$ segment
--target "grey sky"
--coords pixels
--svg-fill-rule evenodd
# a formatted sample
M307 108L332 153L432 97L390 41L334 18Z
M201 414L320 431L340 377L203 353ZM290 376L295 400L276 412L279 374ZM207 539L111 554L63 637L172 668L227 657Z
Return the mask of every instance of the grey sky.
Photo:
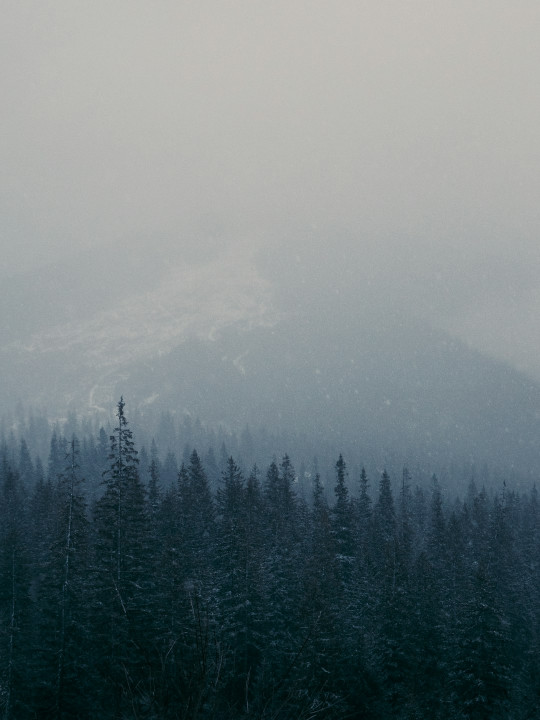
M0 148L1 266L4 272L91 246L103 253L108 245L151 243L158 251L178 257L203 250L274 246L298 258L308 278L324 261L310 265L309 257L341 258L345 268L443 327L540 375L540 332L535 321L540 309L540 84L540 5L535 1L339 1L143 1L5 0L0 35L1 117Z

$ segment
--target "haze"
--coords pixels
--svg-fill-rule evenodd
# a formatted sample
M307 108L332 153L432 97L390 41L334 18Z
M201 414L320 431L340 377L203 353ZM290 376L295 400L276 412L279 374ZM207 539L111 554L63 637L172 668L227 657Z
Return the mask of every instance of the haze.
M200 263L220 256L254 257L263 276L296 281L296 286L314 289L320 283L334 285L369 318L372 306L409 312L540 378L539 292L540 90L538 83L540 7L536 2L282 2L78 2L74 0L39 2L4 2L0 44L2 110L0 191L1 201L1 272L4 280L90 254L106 256L114 247L119 277L124 273L119 248L132 258L155 256L160 267L182 262ZM85 279L99 296L107 290L98 274Z

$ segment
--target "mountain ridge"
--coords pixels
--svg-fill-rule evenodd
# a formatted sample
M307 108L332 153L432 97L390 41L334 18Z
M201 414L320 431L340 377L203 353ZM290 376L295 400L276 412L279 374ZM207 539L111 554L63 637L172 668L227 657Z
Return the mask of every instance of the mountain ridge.
M106 413L123 393L134 407L147 407L200 418L202 422L239 432L245 425L264 426L288 436L312 435L315 442L330 442L332 452L345 450L358 457L368 449L383 458L393 453L412 463L421 458L427 464L486 461L532 475L540 465L540 386L511 367L471 349L458 340L402 313L359 312L335 294L320 295L314 312L307 302L293 304L291 294L281 306L275 302L278 287L272 287L249 258L222 257L196 267L175 263L150 286L119 294L111 308L89 313L89 318L49 325L5 344L0 353L0 398L5 409L20 401L55 412Z

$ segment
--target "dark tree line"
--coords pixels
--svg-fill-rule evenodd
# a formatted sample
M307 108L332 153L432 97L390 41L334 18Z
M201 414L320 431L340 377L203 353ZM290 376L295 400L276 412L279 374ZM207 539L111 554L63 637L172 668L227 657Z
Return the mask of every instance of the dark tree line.
M334 487L325 488L316 473L307 499L299 496L297 475L289 457L245 474L232 457L226 458L216 484L208 476L218 472L193 450L175 470L172 483L153 443L149 453L138 453L120 400L116 427L108 440L101 435L91 449L54 433L46 470L32 461L23 440L17 456L5 445L0 466L0 714L6 720L31 718L236 719L341 718L520 719L540 717L540 511L536 489L519 495L504 486L497 495L471 485L465 500L445 498L435 477L428 491L415 487L407 469L393 486L385 471L373 489L364 470L354 491L344 458L336 461ZM100 488L89 491L80 466L82 456L105 468Z

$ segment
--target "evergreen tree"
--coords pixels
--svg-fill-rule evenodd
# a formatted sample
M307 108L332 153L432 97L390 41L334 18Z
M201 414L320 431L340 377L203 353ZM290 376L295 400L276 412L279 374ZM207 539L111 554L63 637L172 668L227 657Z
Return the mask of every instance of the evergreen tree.
M38 588L43 579L43 569L48 565L49 551L52 541L56 519L55 508L55 497L54 484L50 479L45 480L41 473L37 479L30 500L30 514L32 521L29 530L32 549L32 572L35 586Z
M20 447L18 469L21 487L28 493L32 491L35 480L35 471L26 440L22 438L20 443Z
M305 626L313 632L309 645L306 649L307 661L311 670L311 677L316 683L318 701L323 708L326 702L340 703L336 695L325 692L329 673L335 679L345 680L341 663L345 658L342 652L339 629L351 620L342 604L342 578L340 572L340 562L336 557L336 536L329 507L325 497L319 473L316 473L313 485L313 492L309 542L307 546L303 570L303 600L302 613L309 619ZM350 663L351 657L346 659Z
M159 460L157 446L154 439L152 439L150 458L150 462L147 469L149 477L148 482L148 497L150 506L150 510L152 518L155 518L159 505L161 488L160 484L161 464Z
M183 579L178 606L178 652L182 657L177 683L177 687L184 702L197 713L206 702L211 704L215 701L219 674L218 665L222 659L222 649L216 646L217 631L216 620L217 613L215 591L215 510L205 471L197 451L193 449L187 467L182 465L178 479L180 496L183 560L182 565Z
M380 479L378 499L374 508L373 519L373 527L371 547L371 554L375 561L375 565L378 573L386 582L395 582L397 564L397 525L395 507L388 473L384 471Z
M155 531L154 552L155 558L153 578L157 588L158 612L160 620L156 628L155 644L159 661L159 669L155 674L155 685L154 696L158 707L163 709L164 717L169 717L165 713L165 709L170 706L181 705L185 700L179 680L184 656L180 649L182 634L185 629L185 585L186 581L185 538L183 510L180 499L180 486L182 474L188 475L183 466L177 483L165 491L159 504L155 522Z
M217 492L220 482L221 475L213 447L209 447L204 460L204 464L210 487L212 492Z
M398 536L399 556L400 562L404 569L408 571L412 562L414 537L413 516L412 503L413 503L410 484L410 474L406 466L402 472L402 482L399 496L398 519Z
M45 567L45 576L39 588L39 635L40 679L36 686L39 691L35 698L43 716L54 718L84 717L88 712L83 697L90 687L91 677L86 650L88 643L87 586L89 571L89 537L86 504L82 488L82 480L79 474L79 442L73 435L65 461L65 470L57 478L54 495L54 519Z
M32 656L33 643L30 626L31 606L29 593L30 577L30 570L28 558L29 550L26 540L28 536L24 508L24 497L18 474L4 461L2 465L0 492L0 706L4 720L17 720L31 717L30 697L29 688L34 679L33 674L35 667Z
M313 627L302 614L298 601L301 596L301 578L297 571L303 555L304 523L294 490L295 474L290 458L285 454L278 470L276 463L272 462L266 474L265 487L266 510L265 547L263 570L264 610L262 628L264 639L262 650L263 657L254 691L262 703L266 702L273 707L285 701L292 707L299 698L294 699L299 679L304 671L303 663L307 661L306 644L313 638Z
M369 537L371 532L372 514L372 502L369 493L369 480L365 468L362 466L360 477L360 490L358 500L355 507L356 523L356 533L355 531L357 549L357 553L361 564L365 566L369 558Z
M125 404L122 397L117 406L118 424L110 438L110 468L104 475L105 491L95 508L96 543L95 562L96 570L95 635L97 668L101 671L105 690L102 711L107 714L112 706L114 718L121 718L125 705L136 706L146 701L148 661L152 643L152 626L149 610L151 603L148 595L151 582L148 536L148 522L144 488L139 478L137 453L124 411Z
M190 457L189 464L180 474L182 478L182 506L185 526L187 559L193 573L192 577L194 584L200 587L208 586L211 563L211 556L214 527L214 517L215 511L207 477L203 466L197 451L193 450Z
M254 677L261 658L263 614L263 586L261 569L264 561L264 500L259 480L259 470L255 465L248 476L244 495L245 501L245 509L246 537L245 576L244 580L246 596L245 607L245 646L244 669L248 674L250 678Z
M442 494L436 477L433 475L431 483L431 497L425 527L425 535L412 572L409 596L414 608L413 642L409 652L412 663L417 667L418 672L412 685L414 695L423 697L428 701L432 717L444 719L447 713L445 702L449 699L443 695L448 652L442 652L448 630L448 617L446 585L448 577L446 548L448 543L443 507Z
M249 665L248 630L248 618L251 590L248 564L249 550L247 545L248 522L244 482L241 472L231 456L223 473L222 486L217 493L218 528L216 566L216 574L218 581L219 632L226 649L225 673L230 687L229 693L239 707L242 703Z
M58 435L56 429L53 432L50 443L50 448L47 467L47 480L51 485L55 483L58 476L64 469L64 461L67 450L67 444L65 439L62 435Z
M431 562L440 569L445 565L446 533L444 514L442 504L442 496L439 484L435 474L432 478L431 497L428 530L428 544ZM438 573L439 576L443 573Z
M376 624L376 632L371 650L378 679L382 686L382 693L379 699L378 711L381 716L397 717L408 717L414 711L410 703L410 691L409 684L411 669L410 644L413 640L410 636L409 614L406 575L400 561L396 515L389 475L385 470L380 479L378 500L374 508L371 556L373 557L374 582L372 606L369 611Z
M335 490L336 501L332 511L332 522L337 554L342 560L342 564L346 565L351 563L353 551L353 523L352 506L350 500L346 480L347 471L346 466L341 453L335 467L336 467L337 480ZM342 568L345 572L346 567Z
M453 701L457 711L470 720L477 720L504 718L508 717L512 678L508 654L508 642L507 623L497 604L493 580L489 575L486 567L483 562L477 564L474 573L471 595L465 598L458 643L457 657L450 669L450 676L454 690Z

